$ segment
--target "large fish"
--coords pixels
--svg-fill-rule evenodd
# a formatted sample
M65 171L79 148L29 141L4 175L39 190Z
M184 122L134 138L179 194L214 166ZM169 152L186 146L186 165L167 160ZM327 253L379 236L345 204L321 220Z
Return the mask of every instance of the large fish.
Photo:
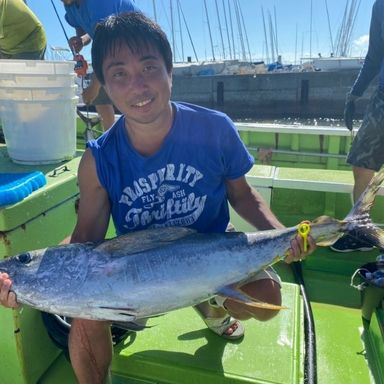
M154 316L176 309L197 304L217 294L221 294L250 305L263 306L263 303L253 303L251 298L237 288L240 283L263 268L285 258L291 241L303 226L296 226L290 228L249 233L234 232L211 234L198 233L191 229L174 227L146 230L121 236L99 244L88 243L63 245L28 252L0 261L0 271L8 273L13 281L12 290L16 293L18 301L41 310L71 317L120 322L133 322L139 318ZM374 177L364 193L343 221L323 216L307 224L311 235L318 245L328 246L350 230L357 230L363 238L384 249L384 232L373 225L370 219L369 210L384 178L384 168Z

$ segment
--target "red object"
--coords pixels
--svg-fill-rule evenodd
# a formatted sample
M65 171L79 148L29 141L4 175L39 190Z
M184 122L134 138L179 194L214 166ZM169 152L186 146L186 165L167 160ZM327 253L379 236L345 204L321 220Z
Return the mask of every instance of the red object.
M82 55L78 54L76 54L73 59L76 63L74 69L75 73L79 76L85 76L87 73L88 66L87 62Z

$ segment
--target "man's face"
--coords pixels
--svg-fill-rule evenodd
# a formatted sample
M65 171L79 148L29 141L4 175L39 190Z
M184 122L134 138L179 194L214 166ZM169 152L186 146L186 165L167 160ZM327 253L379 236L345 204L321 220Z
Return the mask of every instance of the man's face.
M169 114L170 108L170 99L172 83L172 75L167 72L164 60L156 48L144 48L138 53L133 52L123 43L114 53L105 58L103 65L103 71L105 82L105 89L116 106L126 117L130 123L149 124L157 122L161 122L161 118Z

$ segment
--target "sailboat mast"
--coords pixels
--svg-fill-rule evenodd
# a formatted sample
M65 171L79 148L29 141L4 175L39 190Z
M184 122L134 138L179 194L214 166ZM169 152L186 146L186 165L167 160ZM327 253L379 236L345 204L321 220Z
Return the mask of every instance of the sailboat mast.
M219 28L219 30L221 41L223 56L224 61L226 58L226 56L224 42L222 31L221 21L220 16L218 5L218 4L217 0L215 0L215 4L217 16Z
M175 43L174 25L173 14L173 4L172 0L170 0L170 8L171 26L172 44L172 46L174 54L174 61L176 61L175 54L176 54Z
M275 41L276 57L278 58L279 53L278 44L278 38L277 19L276 7L274 5L274 35Z
M326 13L327 13L328 27L330 36L331 48L332 53L335 53L334 46L332 31L331 26L329 12L327 0L323 0L325 1Z
M184 51L184 46L183 35L181 21L180 9L180 5L179 1L177 1L177 5L178 21L180 33L181 52L182 54L182 62L185 62Z
M154 19L157 23L157 12L156 7L155 0L152 1L153 7Z
M298 24L296 23L295 40L295 50L294 61L294 65L297 65L297 54L298 38Z
M246 61L246 57L245 52L244 42L240 17L239 7L238 0L235 0L235 10L236 18L239 34L240 41L242 53L242 60L245 61Z
M243 28L246 42L249 56L249 62L253 61L252 60L250 48L247 31L245 25L245 23L243 15L241 6L240 1L238 3L240 16L241 18Z
M313 1L311 0L310 3L310 39L309 43L310 47L309 54L311 60L312 57L312 24L313 8Z
M215 61L215 58L214 49L212 37L210 25L209 18L209 16L207 8L206 0L204 0L204 5L207 19L207 23L209 32L211 46L212 54L212 60Z
M199 61L198 58L194 44L192 38L190 31L187 24L185 16L180 3L180 0L176 0L178 1L178 6L180 10L188 35L190 41L195 57L195 58L197 62Z
M271 54L273 64L276 61L275 56L275 50L274 39L273 28L272 19L270 11L268 11L269 31L270 33Z
M264 34L265 39L266 55L266 61L269 62L269 54L268 43L266 27L265 20L264 11L262 6L261 8L263 24Z
M233 22L232 17L232 12L230 2L230 0L228 0L228 9L230 22L231 34L232 41L233 53L233 58L236 59L236 48L234 36Z
M224 17L226 29L227 40L228 42L229 51L230 59L233 59L231 43L230 38L228 24L226 9L225 5L225 1L223 0L222 1L222 5L224 12Z

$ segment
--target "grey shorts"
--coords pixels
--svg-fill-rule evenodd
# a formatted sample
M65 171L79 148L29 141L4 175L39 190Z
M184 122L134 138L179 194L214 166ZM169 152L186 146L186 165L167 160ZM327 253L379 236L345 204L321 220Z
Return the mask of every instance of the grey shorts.
M92 105L96 106L97 105L111 105L113 104L106 92L103 86L101 86L98 94L94 100L93 99Z
M373 95L368 105L361 125L353 141L346 161L351 165L371 170L378 171L384 163L384 92L378 88Z

